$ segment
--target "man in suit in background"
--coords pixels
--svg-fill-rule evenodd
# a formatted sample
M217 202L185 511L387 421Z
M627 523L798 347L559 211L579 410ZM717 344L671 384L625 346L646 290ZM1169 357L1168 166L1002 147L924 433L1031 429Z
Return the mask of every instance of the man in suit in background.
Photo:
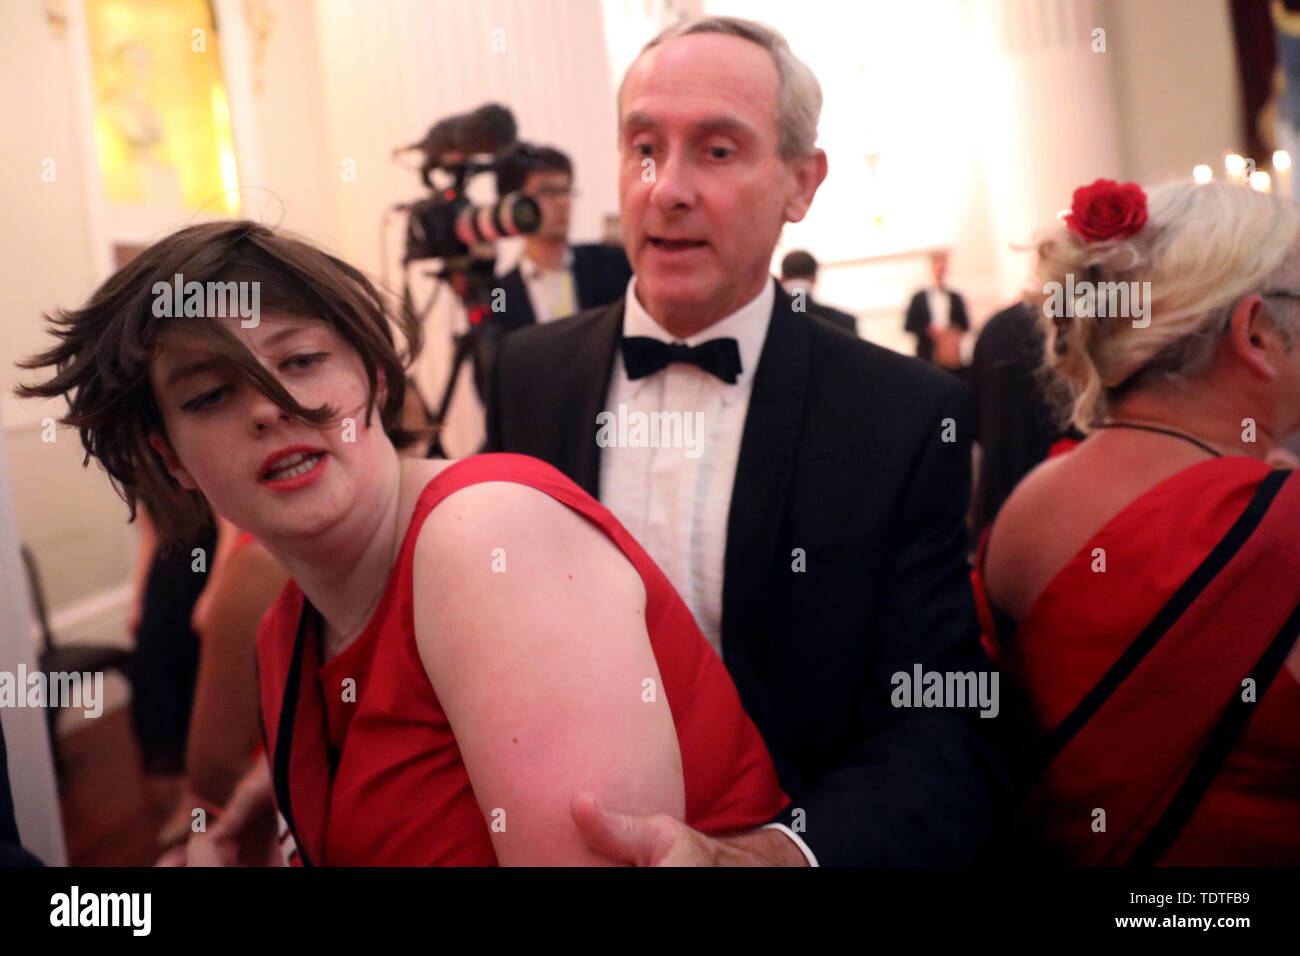
M916 352L917 357L959 374L965 365L963 346L970 325L964 301L960 294L947 288L944 284L949 255L944 251L935 251L929 256L933 283L916 293L910 301L906 314L905 331L917 337Z
M601 809L589 795L573 795L572 815L591 846L614 860L645 864L958 864L970 861L985 838L1001 776L969 710L895 706L891 696L899 674L986 670L979 651L963 524L970 484L970 422L966 389L951 377L799 314L768 270L783 224L803 219L828 168L825 154L814 145L822 95L816 78L771 27L718 16L679 23L651 41L628 70L619 95L620 207L624 244L636 273L622 302L512 334L503 344L488 404L488 450L530 454L552 463L604 503L647 550L680 593L732 676L746 710L764 737L792 807L765 828L711 839L664 815L620 815ZM694 437L642 443L631 430L608 428L609 417L649 416L699 425Z
M818 263L810 253L804 250L794 250L783 257L781 271L781 285L793 297L797 308L801 298L799 292L805 300L806 311L823 319L853 334L857 335L857 323L853 315L816 301L813 297L817 279Z
M518 265L496 281L491 310L485 317L474 356L475 378L484 397L491 388L489 381L497 352L504 337L520 329L573 315L577 311L617 301L624 293L632 271L622 248L604 243L569 245L568 238L573 189L573 167L568 155L552 147L518 143L496 162L498 195L519 192L532 197L539 205L541 220L538 231L524 237L523 254Z
M525 237L522 257L517 267L499 279L496 287L503 291L504 311L491 313L486 320L507 333L537 323L543 323L568 316L581 310L615 302L624 294L631 270L623 250L604 244L569 245L571 200L574 194L572 165L568 156L554 148L520 143L497 162L498 193L520 192L536 200L542 212L539 231Z

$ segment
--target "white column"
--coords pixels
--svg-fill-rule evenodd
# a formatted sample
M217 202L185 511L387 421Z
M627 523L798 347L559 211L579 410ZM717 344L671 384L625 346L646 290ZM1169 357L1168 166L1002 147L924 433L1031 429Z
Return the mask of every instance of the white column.
M58 796L44 708L2 707L0 713L7 753L8 772L21 844L48 865L61 867L67 863ZM5 444L0 441L0 670L16 675L21 664L29 674L37 671L32 605L21 560Z
M984 172L987 231L999 288L1008 300L1015 295L1027 273L1029 256L1011 249L1012 244L1024 244L1061 209L1069 206L1074 189L1097 179L1121 177L1120 145L1112 93L1111 45L1127 39L1113 34L1103 5L1091 0L991 0L973 4L968 11L977 46L987 51L986 68L973 73L971 81L980 84L983 134L975 143ZM1105 30L1106 52L1093 52L1093 30Z

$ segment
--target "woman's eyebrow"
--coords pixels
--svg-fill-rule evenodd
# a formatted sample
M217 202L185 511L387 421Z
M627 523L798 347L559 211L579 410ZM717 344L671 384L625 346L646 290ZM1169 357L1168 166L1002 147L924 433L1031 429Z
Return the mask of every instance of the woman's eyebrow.
M265 345L272 346L277 344L283 340L296 334L309 330L311 326L303 324L297 325L289 326L269 335L264 341Z
M168 388L188 378L219 368L228 366L230 362L211 356L178 367L170 372L164 379L163 388ZM311 330L310 325L296 325L283 328L267 336L263 342L264 346L273 346L297 334Z
M173 369L166 377L163 383L163 388L168 388L184 380L214 369L227 365L228 363L214 357L208 357Z

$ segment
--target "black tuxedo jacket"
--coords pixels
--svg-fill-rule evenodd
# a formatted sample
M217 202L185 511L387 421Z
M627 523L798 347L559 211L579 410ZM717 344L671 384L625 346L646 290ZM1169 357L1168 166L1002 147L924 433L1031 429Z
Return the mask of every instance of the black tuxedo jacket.
M484 319L473 353L475 382L481 398L486 403L496 354L501 342L509 333L538 324L520 267L516 267L497 281L493 291L493 306L499 302L503 310L489 312ZM623 298L632 274L626 255L620 247L601 244L572 245L574 289L578 311L612 303Z
M916 356L927 362L931 361L933 353L933 343L929 336L928 331L932 321L926 291L922 289L914 295L909 304L905 322L905 331L917 336ZM970 325L964 301L961 295L949 290L949 320L952 327L969 331Z
M580 311L618 301L624 296L632 273L625 253L620 247L600 244L572 245L573 262L572 267L577 307ZM520 268L516 266L512 271L501 277L496 286L505 292L503 297L504 311L490 313L486 320L503 331L513 331L536 323L536 318Z
M970 861L985 837L992 803L1003 785L995 763L973 712L891 707L892 674L984 668L965 555L971 436L966 388L951 376L792 312L790 297L778 286L771 322L754 378L729 511L722 607L723 657L749 714L765 739L792 807L781 820L801 834L822 864L957 864ZM621 334L624 304L620 303L521 331L503 342L488 403L488 450L525 453L548 461L597 496L600 458L595 436Z
M851 314L810 298L807 304L809 313L815 315L852 334L857 335L857 325L856 318Z

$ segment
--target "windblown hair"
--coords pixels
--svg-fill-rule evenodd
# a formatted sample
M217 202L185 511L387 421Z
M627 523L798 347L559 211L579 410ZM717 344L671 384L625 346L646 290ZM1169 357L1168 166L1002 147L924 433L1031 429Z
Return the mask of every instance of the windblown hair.
M379 413L383 429L397 449L406 447L424 434L401 428L406 383L405 370L421 350L420 324L405 305L391 311L405 339L405 351L397 351L385 298L360 271L304 241L250 221L221 221L187 227L153 244L103 283L83 308L46 314L59 344L18 364L23 369L56 368L49 380L15 388L20 397L64 397L70 409L59 421L78 430L86 452L83 467L96 457L135 519L137 502L144 502L166 546L186 541L211 519L202 494L179 487L148 440L150 433L167 434L149 375L159 331L173 319L154 315L154 283L171 284L178 273L186 282L259 282L260 311L325 321L360 354L369 381L366 426L377 395L380 370L387 380L387 399ZM185 326L218 358L287 412L304 422L321 427L338 413L333 407L304 408L217 317L184 317Z
M1237 304L1248 294L1282 287L1300 277L1290 274L1300 226L1300 214L1295 203L1237 184L1217 182L1202 184L1181 181L1155 186L1147 191L1148 221L1138 233L1125 238L1087 242L1060 222L1035 236L1034 286L1025 290L1025 300L1036 308L1046 336L1045 378L1062 420L1086 432L1107 414L1113 401L1156 382L1192 379L1208 369ZM1050 282L1065 288L1069 276L1075 284L1149 282L1148 327L1136 327L1124 318L1089 316L1047 318ZM1291 347L1296 331L1272 300L1265 299L1265 313Z
M779 83L776 123L778 134L778 152L783 160L789 161L809 155L815 149L818 122L823 101L821 87L810 67L795 56L783 35L766 24L751 20L725 16L688 19L666 28L643 47L638 56L670 40L695 34L714 33L738 37L759 45L772 56L778 73ZM626 71L618 91L617 102L621 110L623 90L627 76Z

